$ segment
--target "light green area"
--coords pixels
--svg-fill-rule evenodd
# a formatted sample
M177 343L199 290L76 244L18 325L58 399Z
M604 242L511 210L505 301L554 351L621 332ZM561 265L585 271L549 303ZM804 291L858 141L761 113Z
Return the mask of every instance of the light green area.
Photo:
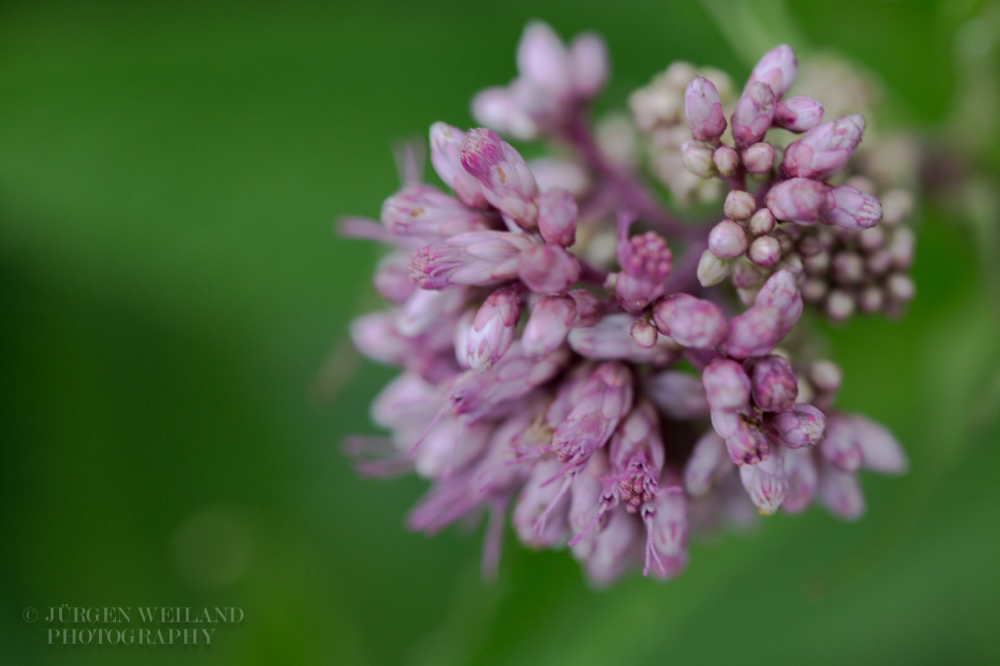
M5 3L0 10L0 497L0 663L294 664L995 663L1000 659L1000 509L1000 430L1000 314L979 262L997 258L995 218L966 219L954 199L924 205L916 271L919 297L905 321L864 320L825 330L847 375L840 403L884 421L905 443L913 468L904 479L864 478L870 514L858 524L841 524L819 511L767 520L755 533L694 545L690 571L667 586L633 576L606 593L591 592L568 554L523 551L508 534L499 582L489 587L478 580L480 535L449 531L432 540L405 532L401 522L425 484L358 480L337 446L347 432L371 432L366 407L391 371L355 362L343 343L349 318L376 305L367 285L376 248L333 236L330 222L343 212L373 216L397 184L389 147L396 139L422 135L434 119L469 125L468 100L477 89L512 77L514 45L525 20L540 15L565 35L593 27L607 35L616 77L601 108L609 108L675 58L715 64L742 78L749 65L726 3L568 2L545 7L517 0L505 3L282 3L197 2ZM977 2L809 2L761 3L750 39L808 39L800 48L838 49L881 74L889 85L882 123L904 125L944 143L956 93L957 42L983 33L971 16L997 17L997 5ZM71 606L239 606L246 614L240 626L219 627L211 647L48 647L45 622L26 623L22 611ZM994 192L1000 160L995 128L985 127L974 158L981 189Z

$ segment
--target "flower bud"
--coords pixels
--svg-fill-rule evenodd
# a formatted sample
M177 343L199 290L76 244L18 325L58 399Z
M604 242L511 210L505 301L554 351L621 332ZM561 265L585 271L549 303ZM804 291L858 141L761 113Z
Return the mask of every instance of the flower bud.
M792 178L774 185L766 196L766 205L777 220L799 222L817 222L821 216L821 212L827 204L827 194L830 188L826 185L817 181L804 178Z
M688 373L676 370L668 370L647 376L644 384L645 394L663 413L676 420L691 420L708 416L709 410L704 388L699 377Z
M755 236L759 236L770 233L775 227L775 220L774 216L768 208L764 207L755 212L750 219L748 227L751 234Z
M520 314L520 286L499 289L490 294L478 311L473 322L466 341L468 365L475 370L483 370L493 366L498 359L507 351L513 341L514 333Z
M688 494L695 498L705 495L719 478L731 469L732 465L723 439L713 430L708 430L698 440L685 466L684 473L684 484Z
M656 304L653 311L653 317L656 328L682 346L698 349L710 349L715 347L725 339L727 332L727 323L724 315L717 305L709 301L696 298L687 294L679 293L660 299Z
M794 275L786 270L780 270L770 276L757 295L755 301L755 306L767 306L777 308L781 316L782 337L788 333L801 316L803 305Z
M461 233L442 241L424 246L413 253L410 260L409 270L411 279L423 289L437 290L456 284L487 286L512 279L517 275L522 253L537 247L531 239L524 235L489 230Z
M656 344L658 336L657 329L646 318L636 318L630 329L630 335L637 346L644 349L652 349Z
M704 370L702 374L702 382L704 386L708 402L712 410L729 411L743 409L748 406L751 393L751 381L741 365L735 361L718 357L710 363Z
M765 53L754 67L749 78L749 82L759 81L767 85L772 90L775 97L780 97L790 88L796 77L797 71L797 59L793 50L790 46L782 44Z
M754 174L762 174L769 173L773 167L774 163L774 148L768 142L759 142L751 145L744 149L742 155L744 164L748 172Z
M726 128L726 123L719 94L713 83L704 77L696 76L687 86L685 94L685 116L693 138L698 141L713 141L718 139Z
M780 508L785 498L787 487L782 456L776 452L759 462L741 465L739 469L741 482L751 499L762 515L772 515Z
M826 427L826 419L822 411L809 404L794 404L791 409L774 415L770 422L779 436L786 445L793 448L813 447L823 439Z
M401 237L413 237L427 241L440 240L456 234L481 229L485 226L486 219L482 213L470 209L454 198L443 193L430 185L416 184L408 186L384 202L381 213L381 221L393 235Z
M732 118L732 131L734 139L738 148L744 148L761 141L772 123L775 109L775 94L768 85L759 81L753 81L748 83L735 108Z
M634 313L642 310L654 300L664 293L664 281L670 272L672 255L664 240L654 232L647 232L619 242L618 257L622 270L617 276L615 290L619 302L626 311Z
M728 219L720 222L713 227L709 234L708 243L710 251L719 258L730 259L740 256L746 251L748 244L746 233L741 226Z
M727 177L733 175L736 171L739 165L740 160L739 155L733 148L724 145L717 147L712 156L714 166L722 176Z
M794 449L790 448L783 451L784 467L786 483L786 491L782 509L787 513L800 513L806 509L816 494L818 483L818 474L812 453L807 449Z
M604 86L607 80L610 67L606 44L600 36L592 33L585 33L577 36L573 39L569 47L570 70L574 93L581 98L588 99L595 96Z
M792 407L798 395L797 380L787 359L773 354L762 358L755 362L751 371L752 391L755 404L763 411L776 412L782 412Z
M729 332L724 347L726 354L737 359L744 359L768 354L787 332L781 322L781 314L778 308L755 305L741 314L731 319L729 323Z
M721 259L711 252L711 250L706 249L701 256L697 268L697 278L702 287L708 287L713 286L721 282L729 276L732 272L732 262Z
M532 229L536 226L538 212L536 203L537 185L526 163L518 152L491 130L478 128L468 131L461 152L461 162L464 168L478 180L488 202L526 229Z
M870 228L878 223L882 215L881 205L877 198L850 186L839 186L828 191L821 215L823 221L851 231L857 231Z
M824 111L823 106L817 101L811 98L803 96L794 96L781 101L777 105L775 113L775 124L787 130L794 132L803 132L813 129L821 122Z
M696 176L703 178L710 178L713 174L713 169L714 165L713 160L714 151L709 147L701 143L695 142L685 142L682 147L682 155L685 168Z
M856 472L862 463L862 453L857 441L857 434L851 422L842 415L837 414L831 417L827 422L825 437L820 441L819 449L822 456L831 464L841 470L851 473Z
M576 308L573 299L566 297L542 296L535 304L522 334L521 343L525 354L532 357L547 355L562 345L576 316Z
M855 311L856 303L852 295L846 291L839 289L834 289L829 292L826 303L826 311L828 316L833 320L839 322L845 321L851 317Z
M755 239L750 245L748 252L748 256L752 262L759 266L768 267L772 266L780 260L781 256L781 251L780 242L772 236L764 235Z
M533 84L544 90L553 97L557 98L569 91L572 79L572 70L569 55L558 35L546 24L540 21L533 21L527 25L517 48L517 62L519 73Z
M493 87L484 90L475 95L471 104L473 117L481 124L495 129L521 140L529 141L538 138L541 128L528 112L524 110L514 97L510 90L504 87Z
M739 190L733 190L728 193L724 202L723 210L727 217L733 220L742 221L749 219L756 209L756 204L753 195L745 191Z
M853 114L817 126L807 132L798 140L787 146L781 168L781 174L786 178L797 178L824 179L844 166L861 140L866 123L861 115Z
M908 467L908 462L904 452L895 437L883 426L858 413L849 417L856 434L856 441L862 453L862 463L864 467L885 474L900 474L906 471Z
M837 516L846 520L855 520L861 517L865 509L864 497L857 479L854 474L844 472L830 466L826 465L821 467L819 478L818 495L820 499L830 512Z
M538 226L540 234L546 243L569 247L575 242L575 236L578 210L576 202L568 190L561 189L555 189L544 192L538 199Z
M461 152L465 139L465 131L442 122L435 122L430 129L430 157L433 166L438 175L463 203L474 208L486 208L488 204L478 181L461 164Z
M573 255L561 247L551 245L543 246L533 245L521 254L516 270L517 276L534 292L546 294L555 294L565 291L579 279L579 263Z

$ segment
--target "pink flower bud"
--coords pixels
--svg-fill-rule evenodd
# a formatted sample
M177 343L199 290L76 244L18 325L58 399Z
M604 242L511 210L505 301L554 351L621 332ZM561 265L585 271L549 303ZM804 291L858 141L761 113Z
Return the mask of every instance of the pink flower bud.
M584 289L570 289L568 295L575 301L576 311L576 318L573 324L574 327L586 328L597 324L601 319L604 313L604 306L600 300L592 293Z
M786 445L792 448L813 447L823 439L826 428L826 419L823 413L812 405L804 404L795 404L791 409L774 415L770 422L779 436Z
M816 494L818 483L818 474L812 453L807 449L790 449L783 450L784 468L786 484L785 498L781 508L787 513L793 514L802 512L807 508Z
M774 148L768 142L759 142L751 145L744 149L742 155L744 164L748 172L752 174L762 174L769 173L773 167L774 163Z
M430 129L430 157L433 166L438 175L463 203L474 208L486 208L488 204L478 181L461 164L461 152L465 139L465 131L442 122L435 122Z
M520 74L534 85L545 90L551 96L558 97L567 93L570 89L573 73L569 55L560 38L546 23L534 21L527 25L517 48L517 63Z
M522 489L515 505L512 520L515 530L522 542L535 547L553 546L561 542L565 537L568 525L568 515L570 496L562 492L559 484L551 482L552 478L560 473L561 465L556 459L541 461L534 465L530 476ZM538 522L543 516L545 521ZM536 528L541 523L542 529Z
M651 349L656 345L658 337L658 332L654 325L644 318L638 318L634 320L630 329L630 335L637 346L644 349Z
M788 331L781 324L781 313L777 308L756 305L729 321L729 330L725 345L725 351L729 356L738 359L767 355Z
M650 544L657 556L653 557L651 552L647 557L644 573L668 577L674 575L683 567L687 557L687 546L689 534L687 515L687 503L683 489L679 486L672 486L663 489L655 500L654 507L647 521Z
M775 185L768 193L766 199L767 206L777 220L799 222L815 222L820 219L822 211L827 204L827 194L830 188L826 185L817 181L804 178L792 178Z
M817 101L811 98L803 96L793 96L778 103L775 113L775 123L781 127L793 132L803 132L813 129L821 122L824 111L823 106Z
M738 167L740 159L738 154L733 148L724 145L718 147L714 152L712 158L714 166L722 176L727 177L733 175Z
M854 474L841 471L828 465L823 465L820 470L818 494L820 499L830 512L839 517L846 520L855 520L861 517L865 509L864 497L857 479Z
M677 370L669 370L648 376L644 384L645 394L666 415L677 420L693 420L708 416L709 408L702 382L698 376Z
M472 231L453 236L443 241L427 245L415 251L411 257L409 267L411 279L424 289L442 289L450 285L459 284L478 286L487 286L512 279L517 275L522 253L537 246L528 236L498 231Z
M520 314L520 286L499 289L490 294L477 313L467 338L467 356L469 367L475 370L482 370L492 367L496 362L508 349L513 341L514 333Z
M775 265L781 259L781 249L780 242L772 236L764 235L755 239L750 245L747 256L753 263L759 266L768 267Z
M727 332L727 323L724 315L717 305L709 301L696 298L687 294L679 293L660 299L656 304L653 311L653 319L657 329L674 340L678 345L698 349L713 349L725 339Z
M699 497L705 495L719 478L731 469L732 465L723 439L713 430L709 430L698 440L685 466L684 475L684 482L687 492L693 497Z
M406 187L398 193L385 201L381 214L382 223L397 237L414 237L428 241L443 239L452 235L484 228L487 220L482 213L470 209L457 200L429 185L415 184Z
M798 395L798 387L797 380L787 359L774 355L761 358L754 363L751 372L754 402L762 411L781 412L791 408Z
M685 115L692 134L692 138L698 141L714 141L718 139L726 128L726 123L719 94L713 83L704 77L696 76L687 86L685 94Z
M573 255L561 247L549 245L545 246L533 245L522 253L516 271L519 278L534 292L546 294L555 294L563 292L579 279L579 263Z
M492 87L479 92L472 100L472 113L477 122L500 131L521 140L533 140L537 138L541 130L535 119L521 107L510 90L504 87Z
M775 227L775 219L773 214L768 208L764 207L755 212L751 218L748 226L750 233L755 236L759 236L770 233Z
M781 174L787 178L799 177L817 179L825 178L844 166L861 140L866 125L862 116L855 114L822 124L810 130L799 139L786 147L785 154L781 167Z
M851 422L842 415L837 414L832 416L827 422L825 436L820 443L819 448L821 454L828 462L842 471L852 473L857 471L862 461L862 453L857 441L857 434Z
M767 84L757 81L752 81L747 85L738 101L732 117L732 131L734 139L738 148L744 148L762 140L767 131L771 126L774 114L776 97L774 93Z
M713 254L722 259L730 259L740 256L746 251L748 244L746 233L741 226L728 219L720 222L713 227L709 234L708 242L709 248Z
M641 542L641 532L637 521L625 511L615 510L610 515L605 526L594 535L592 549L581 560L590 583L598 587L604 587L618 579L634 561L635 550Z
M782 44L765 53L754 67L747 83L758 81L768 85L776 98L781 97L791 86L795 80L797 72L797 59L793 49L789 46Z
M632 404L632 374L626 365L614 362L600 364L588 380L578 401L570 412L554 431L552 446L561 464L578 468L585 464L597 449L606 443L623 417L627 414Z
M751 392L751 381L741 365L735 361L718 357L710 363L704 370L702 374L702 382L704 386L708 402L713 410L732 411L746 408L749 404Z
M630 315L621 313L607 315L594 325L584 328L572 328L567 339L571 348L583 357L598 360L610 360L615 359L626 360L638 363L650 363L656 365L662 365L670 361L674 356L670 341L665 338L659 339L652 348L645 348L637 344L630 332L635 319Z
M410 279L408 266L409 260L408 255L401 253L392 253L380 260L373 278L374 285L379 294L388 301L399 304L405 302L417 288Z
M671 266L671 253L664 240L654 232L648 232L625 240L619 239L618 258L622 271L618 274L615 286L616 294L619 302L626 311L634 313L642 310L664 292L664 281L669 274Z
M782 331L781 337L787 334L802 315L803 303L795 277L788 270L779 270L770 277L759 291L755 300L755 306L768 307L774 307L779 311Z
M658 483L665 459L664 446L660 436L660 424L655 410L648 402L642 401L632 410L618 428L611 440L609 450L609 459L618 485L613 491L628 513L638 513L644 504L652 502L658 491Z
M544 296L535 303L530 316L525 326L521 339L524 353L529 356L544 356L555 350L563 343L576 316L576 307L572 298Z
M588 99L596 95L605 85L610 67L606 44L600 36L592 33L585 33L577 36L573 39L569 47L570 67L574 93L581 98Z
M564 189L553 189L543 193L538 200L538 225L539 231L546 243L569 247L575 242L575 236L578 210L576 202L570 192Z
M478 180L488 202L526 229L532 229L536 226L538 212L536 203L537 185L526 163L517 151L491 130L478 128L468 131L461 152L461 162L464 168Z
M732 413L731 418L736 418L735 427L729 434L724 437L730 458L733 463L742 466L758 463L772 455L772 449L765 435L755 426L750 424L738 413ZM713 427L720 419L713 418ZM714 418L717 412L713 412Z
M827 194L825 204L822 210L822 221L852 231L858 231L870 228L877 224L882 216L882 209L881 204L877 198L850 186L841 186L830 189Z
M908 467L908 462L906 456L898 442L885 427L858 413L849 417L852 426L856 434L856 442L861 449L863 466L883 474L900 474L906 471Z
M741 482L751 499L762 515L772 515L780 508L785 498L787 487L782 456L776 452L760 462L740 466L739 470Z
M756 209L756 204L753 195L745 191L739 190L733 190L728 193L724 202L723 209L725 215L733 220L744 221L750 218Z

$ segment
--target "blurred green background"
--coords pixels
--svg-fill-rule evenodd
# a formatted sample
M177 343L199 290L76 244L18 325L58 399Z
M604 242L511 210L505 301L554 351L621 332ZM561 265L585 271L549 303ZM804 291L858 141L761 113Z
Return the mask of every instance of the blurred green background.
M0 405L0 663L243 664L996 663L1000 660L1000 429L1000 287L994 262L998 259L997 4L972 1L696 3L658 2L471 3L13 2L0 7ZM770 518L754 533L694 545L689 572L665 586L633 575L608 592L592 592L568 554L525 552L508 535L498 583L486 586L477 578L481 535L452 530L432 540L405 532L402 523L424 482L358 480L338 448L345 433L372 432L366 405L393 371L357 361L344 338L349 319L377 304L368 283L376 247L335 237L330 222L344 212L373 216L398 183L389 148L398 138L421 137L435 119L470 126L468 100L475 91L513 77L515 45L526 19L547 19L564 37L592 27L607 36L616 72L602 106L609 109L676 58L720 66L742 79L757 54L781 40L800 50L835 49L872 69L887 83L881 125L910 128L958 157L970 179L922 201L916 299L905 321L857 320L830 333L847 378L839 403L884 421L908 448L913 470L900 480L865 476L869 515L858 524L841 524L816 508L799 518ZM243 623L220 627L210 647L47 647L44 622L27 623L22 611L70 606L240 606Z

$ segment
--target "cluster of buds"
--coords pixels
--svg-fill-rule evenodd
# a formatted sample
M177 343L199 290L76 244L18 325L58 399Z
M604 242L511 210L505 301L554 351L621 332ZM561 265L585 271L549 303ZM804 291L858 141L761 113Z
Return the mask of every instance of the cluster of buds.
M587 188L561 187L548 169L530 164L491 128L461 129L437 122L429 132L433 169L451 192L411 181L384 203L380 221L351 220L345 231L384 242L392 248L376 269L374 284L390 307L358 318L351 328L355 344L367 357L403 368L372 404L372 418L388 436L351 438L348 448L364 474L383 475L414 471L433 484L409 518L411 528L429 533L488 514L484 572L494 572L507 513L521 542L533 548L568 548L595 584L608 584L633 567L660 579L672 578L687 566L690 534L761 515L802 512L815 499L846 520L860 516L864 505L857 474L861 467L892 475L906 469L905 454L887 430L860 414L841 414L832 403L842 380L837 365L825 360L796 359L795 349L779 347L796 325L815 282L834 282L859 305L878 278L883 302L906 300L892 272L910 261L898 231L890 237L876 225L883 212L879 201L859 187L827 183L860 140L864 121L853 115L822 125L819 103L784 95L795 75L795 55L783 45L760 60L731 117L732 147L721 141L727 125L715 86L690 68L676 67L670 84L685 88L684 107L693 142L685 150L690 165L703 158L730 188L721 224L696 225L676 221L639 176L607 157L586 127L586 102L609 70L603 48L589 35L565 47L546 25L530 25L518 51L519 78L509 87L482 92L473 105L481 120L521 137L544 135L576 152ZM763 136L774 125L805 133L778 158ZM772 174L754 193L743 187L749 174ZM716 285L731 272L736 290ZM858 257L861 274L854 270L842 256ZM872 265L884 253L891 266Z
M716 201L723 192L722 183L701 177L684 168L683 146L690 140L691 134L684 117L685 86L698 75L713 80L723 105L730 103L732 88L728 74L711 68L697 68L687 62L674 62L646 86L634 91L628 100L635 125L647 140L650 166L653 176L670 191L675 200L683 204Z
M845 169L862 140L866 125L864 117L854 112L823 123L823 104L808 96L786 96L797 75L797 59L791 48L783 44L770 51L756 64L727 124L720 94L712 81L699 75L688 84L685 95L685 112L692 140L683 145L684 164L690 172L705 179L717 177L731 184L723 206L724 219L713 226L697 272L702 286L712 286L730 277L745 304L752 299L754 291L773 270L784 269L794 273L808 302L820 304L833 320L844 320L856 311L898 313L913 296L914 286L906 272L912 262L912 234L899 223L908 211L908 193L899 189L888 194L892 208L887 216L870 180L860 173L839 186L834 180L849 174ZM766 140L771 129L802 135L786 145Z

